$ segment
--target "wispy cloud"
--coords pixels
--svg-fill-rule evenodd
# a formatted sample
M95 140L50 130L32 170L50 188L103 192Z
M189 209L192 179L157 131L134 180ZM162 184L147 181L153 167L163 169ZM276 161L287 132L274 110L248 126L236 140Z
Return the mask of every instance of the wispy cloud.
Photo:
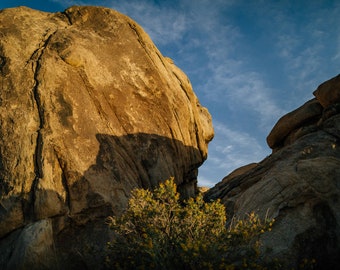
M251 135L242 131L233 130L223 123L214 120L214 126L216 134L213 142L209 146L209 154L208 159L199 170L199 184L203 186L212 186L235 169L247 164L261 161L265 156L269 154L269 149L264 147Z
M287 78L295 90L292 94L301 98L311 97L310 91L319 83L321 83L320 78L326 79L331 70L328 61L337 57L337 41L339 45L340 40L334 39L340 35L340 17L337 15L340 11L340 7L339 3L321 2L316 1L310 3L303 8L295 10L295 13L288 9L271 9L270 17L274 18L271 25L271 34L276 41L275 48L287 75ZM330 44L328 40L334 40Z
M241 71L242 67L238 67L239 64L230 63L235 66L229 72L225 69L231 66L226 64L222 64L214 69L211 76L204 87L207 98L212 100L215 102L223 102L231 111L245 110L252 114L256 114L261 127L264 128L268 128L268 125L272 125L272 121L276 119L285 112L277 105L275 100L271 96L272 91L265 83L257 72L247 71Z
M109 6L123 13L128 15L133 19L138 22L151 37L154 42L161 45L168 43L174 42L180 39L188 29L188 18L181 12L170 6L158 5L151 1L144 0L138 1L130 0L132 1L109 1Z

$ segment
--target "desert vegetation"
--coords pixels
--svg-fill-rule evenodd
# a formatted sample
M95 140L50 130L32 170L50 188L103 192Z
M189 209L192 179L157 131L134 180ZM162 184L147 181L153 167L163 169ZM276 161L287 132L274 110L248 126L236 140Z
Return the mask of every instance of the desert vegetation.
M137 189L133 191L127 210L120 217L109 217L109 224L116 236L108 245L110 250L107 262L110 268L115 269L266 269L260 259L260 243L257 237L263 233L270 231L274 221L266 218L262 220L254 213L250 213L245 219L241 220L232 219L227 227L227 218L224 206L220 201L205 202L201 193L196 197L182 202L173 178L162 183L153 191L142 189Z

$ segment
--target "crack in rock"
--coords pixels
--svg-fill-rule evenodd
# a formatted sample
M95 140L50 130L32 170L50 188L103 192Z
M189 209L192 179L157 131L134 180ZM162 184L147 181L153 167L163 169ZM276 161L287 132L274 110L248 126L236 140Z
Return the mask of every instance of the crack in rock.
M25 220L36 220L36 215L34 207L36 197L35 193L39 182L39 180L43 178L43 158L42 154L43 148L43 138L42 131L45 125L45 120L44 109L42 105L41 98L39 91L39 87L40 83L38 79L41 66L42 57L47 46L52 37L56 32L55 30L53 33L45 35L46 39L44 39L42 43L37 50L34 51L30 58L28 62L32 62L32 68L34 76L34 85L32 90L35 103L37 107L39 118L39 127L37 131L36 145L34 155L34 167L35 177L32 184L29 195L29 199L27 207L29 211L24 211L25 215Z

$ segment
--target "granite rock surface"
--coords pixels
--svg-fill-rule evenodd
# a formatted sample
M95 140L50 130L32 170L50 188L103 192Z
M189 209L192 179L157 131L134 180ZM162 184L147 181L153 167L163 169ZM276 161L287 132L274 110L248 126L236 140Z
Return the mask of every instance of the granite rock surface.
M0 11L0 240L0 269L27 269L33 264L42 268L76 269L71 266L101 269L96 263L102 259L102 250L111 235L103 221L107 215L119 214L125 207L131 190L138 187L151 188L173 176L183 196L193 196L197 189L197 169L207 157L207 144L214 137L210 114L199 102L186 75L168 58L163 56L140 26L129 18L111 9L84 6L69 8L63 12L47 13L21 7ZM37 238L28 240L28 234ZM34 262L34 258L41 258Z

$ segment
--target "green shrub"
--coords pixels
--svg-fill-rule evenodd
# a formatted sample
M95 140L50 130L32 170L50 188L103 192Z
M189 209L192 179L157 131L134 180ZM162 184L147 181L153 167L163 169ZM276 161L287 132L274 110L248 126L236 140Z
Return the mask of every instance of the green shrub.
M269 229L272 223L270 220L263 222L252 212L246 220L233 221L230 228L226 229L226 217L224 205L217 201L205 203L201 194L182 203L179 198L175 183L172 179L166 181L153 191L138 189L133 191L128 207L121 217L109 217L109 223L116 236L108 245L111 251L108 261L111 268L116 269L236 269L240 268L247 269L262 269L255 263L258 256L259 244L255 237Z

